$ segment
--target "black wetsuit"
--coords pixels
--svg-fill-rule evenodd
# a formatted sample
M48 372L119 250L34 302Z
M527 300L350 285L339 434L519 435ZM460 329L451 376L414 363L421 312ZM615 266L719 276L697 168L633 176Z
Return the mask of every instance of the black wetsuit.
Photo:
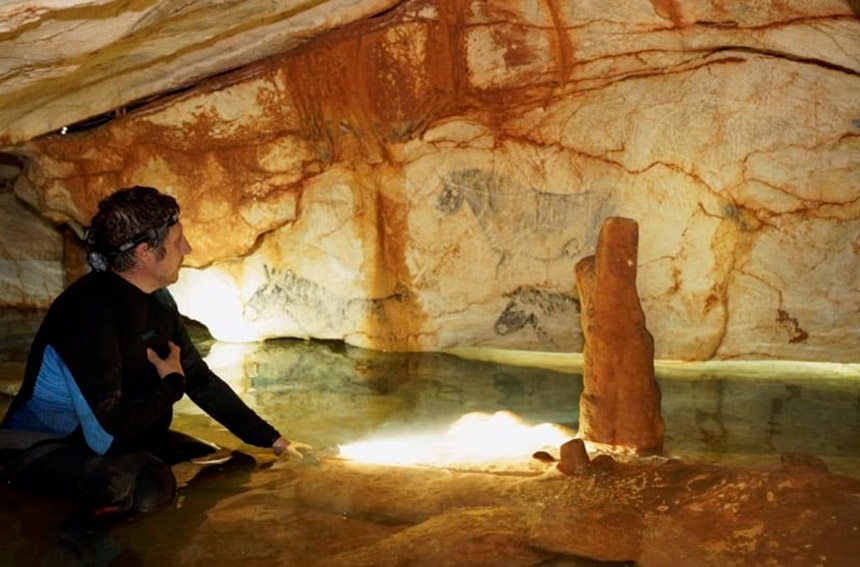
M244 442L261 447L270 447L280 434L241 401L231 388L209 369L190 340L171 296L165 289L148 295L126 280L111 272L89 273L73 284L54 301L37 333L28 358L24 381L3 421L0 433L16 435L10 429L21 430L21 423L30 424L45 406L31 403L44 362L57 357L72 390L77 389L77 414L90 416L71 431L52 441L49 430L41 429L48 438L22 451L21 447L5 451L5 477L7 482L38 490L40 482L49 482L46 492L77 492L93 506L118 504L128 509L145 507L134 503L135 477L141 469L162 467L149 482L171 482L165 476L164 466L207 452L168 429L172 419L172 406L186 392L195 403ZM181 348L181 361L185 376L174 374L161 378L146 356L147 345L164 357L170 340ZM89 479L84 484L116 484L115 471L130 477L125 494L105 493L103 486L81 487L81 478ZM95 470L96 480L89 478Z

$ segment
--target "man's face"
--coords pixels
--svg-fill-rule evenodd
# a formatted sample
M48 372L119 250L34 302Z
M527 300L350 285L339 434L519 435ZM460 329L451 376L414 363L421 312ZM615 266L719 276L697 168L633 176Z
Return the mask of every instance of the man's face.
M178 222L169 228L164 243L165 254L163 258L154 262L153 268L157 279L162 287L169 285L177 281L179 269L186 254L190 254L192 250L190 245L184 235L181 222Z

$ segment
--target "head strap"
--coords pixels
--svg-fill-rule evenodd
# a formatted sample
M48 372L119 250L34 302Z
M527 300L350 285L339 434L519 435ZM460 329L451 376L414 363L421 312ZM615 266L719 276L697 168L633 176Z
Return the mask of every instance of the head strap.
M178 222L178 213L172 213L162 224L146 230L136 235L114 248L103 249L97 251L102 255L117 255L122 254L132 249L143 242L155 242L172 226ZM95 249L95 239L90 227L86 227L84 233L84 238L87 244L91 249Z

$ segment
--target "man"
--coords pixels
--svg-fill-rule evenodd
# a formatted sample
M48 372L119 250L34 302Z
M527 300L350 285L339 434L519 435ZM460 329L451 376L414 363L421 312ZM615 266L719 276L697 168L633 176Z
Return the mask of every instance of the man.
M190 340L172 298L164 288L177 280L180 264L191 249L179 220L179 206L173 198L150 187L137 186L120 190L100 202L87 234L88 260L93 270L66 289L52 304L34 340L27 363L24 381L0 426L0 472L9 484L25 489L78 498L98 516L115 512L136 512L154 509L172 500L177 486L169 466L180 461L203 457L215 451L212 446L169 429L173 405L185 393L205 411L246 443L271 449L278 456L284 453L300 457L308 445L288 441L242 402L234 392L207 367Z

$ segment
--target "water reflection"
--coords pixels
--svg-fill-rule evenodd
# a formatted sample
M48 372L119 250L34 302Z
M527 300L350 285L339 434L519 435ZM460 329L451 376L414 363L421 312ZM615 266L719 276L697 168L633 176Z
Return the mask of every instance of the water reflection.
M369 438L415 433L442 432L466 413L510 411L532 424L549 422L576 429L578 422L578 402L582 389L582 377L578 374L469 360L441 353L377 353L337 343L276 340L254 345L211 345L210 361L253 406L287 434L319 446L349 443ZM792 384L779 381L778 377L738 380L661 378L662 408L666 424L666 454L690 460L731 463L777 462L782 452L802 452L821 456L835 471L860 476L860 382L853 380L794 376ZM220 349L240 349L242 355L231 358L218 353Z
M577 428L582 379L580 374L470 360L442 353L379 353L328 341L275 340L251 344L214 343L202 327L191 325L192 336L209 363L255 409L288 436L322 447L393 435L441 432L470 412L512 411L529 424L552 423L573 429ZM860 477L860 381L793 374L790 384L776 376L747 380L713 378L711 369L699 379L660 379L663 413L666 424L665 452L687 459L714 462L758 462L778 459L781 452L804 452L823 457L833 470ZM0 310L0 384L7 393L23 371L27 347L43 314L36 311ZM177 426L235 447L239 443L212 422L185 398L177 407ZM0 395L0 411L5 411L10 398Z
M662 380L663 412L667 425L667 447L694 458L704 456L772 456L784 452L805 452L822 457L834 468L860 476L860 470L853 461L860 461L860 384L851 380L825 380L812 378L788 384L775 379L750 381L713 380L700 382L692 381Z
M468 360L440 353L378 353L336 343L278 340L252 345L212 344L206 361L239 392L245 400L286 434L320 446L347 443L378 435L442 431L467 413L507 410L532 423L551 422L572 427L576 425L579 395L582 388L581 376L538 369L508 367ZM195 411L184 403L179 411Z

